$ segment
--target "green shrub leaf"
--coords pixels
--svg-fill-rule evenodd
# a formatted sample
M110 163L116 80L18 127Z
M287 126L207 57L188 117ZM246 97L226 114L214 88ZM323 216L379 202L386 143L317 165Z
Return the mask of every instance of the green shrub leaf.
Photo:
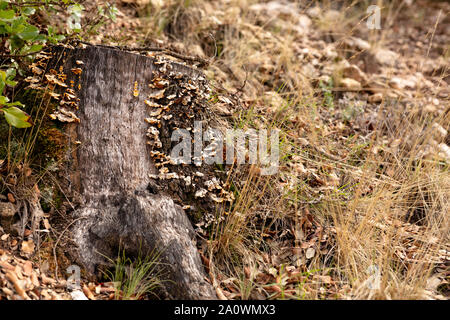
M0 96L2 93L5 85L6 79L6 72L2 70L0 70Z
M39 29L36 27L31 25L27 25L23 31L17 34L21 39L27 41L31 41L35 39L38 35L39 33Z
M22 10L23 14L28 15L26 16L33 15L36 11L36 9L31 7L27 7Z
M6 121L12 126L13 126L17 128L26 128L32 126L32 123L31 118L27 113L20 109L16 107L12 106L12 107L0 109L4 112ZM14 103L12 104L16 104L18 103Z
M4 96L0 95L0 106L3 105L5 105L9 100L9 98Z
M14 10L0 10L0 20L5 21L9 21L15 18L15 14Z

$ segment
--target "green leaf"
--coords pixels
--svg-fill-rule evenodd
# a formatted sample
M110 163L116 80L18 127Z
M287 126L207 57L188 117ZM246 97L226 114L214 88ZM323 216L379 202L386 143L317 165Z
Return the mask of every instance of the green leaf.
M69 11L72 15L76 15L77 17L81 18L81 14L84 9L84 6L80 4L76 3L75 4L68 7Z
M0 10L0 20L7 21L14 19L15 15L15 14L14 10Z
M5 33L9 35L9 34L13 34L13 30L11 26L8 24L6 24L2 26L5 30Z
M23 54L30 54L39 52L42 48L44 46L40 45L33 45L29 46L25 46L21 49L20 53Z
M48 35L42 34L41 33L39 34L35 37L33 41L38 42L46 43L44 42L46 42L48 37L46 36Z
M13 87L17 85L18 82L16 81L11 80L7 79L5 83L9 86Z
M17 128L26 128L32 126L32 124L31 117L26 113L20 109L16 107L12 107L0 109L4 112L6 121L12 126L16 127Z
M118 15L119 11L115 5L111 5L113 6L109 7L109 16L112 20L114 22L116 21L117 13Z
M22 17L18 17L14 18L12 23L11 24L11 32L12 34L16 34L23 31L26 27L27 26L29 25L24 17L20 16Z
M2 70L0 70L0 95L3 91L5 85L6 79L6 72ZM0 96L1 98L2 97L4 96Z
M65 37L64 35L56 35L54 36L49 36L48 38L49 42L53 44L57 44L57 43L62 41L66 38Z
M0 105L5 105L9 100L10 99L5 96L2 96L1 94L0 99Z
M10 50L11 52L15 52L18 49L22 48L25 45L24 40L20 39L17 35L10 37Z
M16 69L14 68L8 68L5 75L7 79L13 79L16 75Z
M23 14L28 15L26 16L33 15L36 11L36 9L31 7L27 7L23 9L22 12Z
M36 52L42 50L43 46L44 45L32 45L30 48L30 52Z
M16 102L10 103L6 103L6 106L19 106L23 107L24 106L21 102L17 101Z
M22 32L16 34L20 37L20 38L26 41L31 41L35 39L38 35L39 34L39 30L37 27L30 25L26 27Z
M8 86L12 86L12 87L16 85L17 83L17 82L12 80L16 77L16 69L14 68L8 68L6 72L6 78L5 82Z

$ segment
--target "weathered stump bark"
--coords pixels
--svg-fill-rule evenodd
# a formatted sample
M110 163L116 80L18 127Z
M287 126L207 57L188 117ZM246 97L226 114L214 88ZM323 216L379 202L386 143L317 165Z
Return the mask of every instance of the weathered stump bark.
M165 290L169 298L182 299L216 299L213 288L205 279L203 267L195 245L194 231L184 211L167 196L159 193L149 186L151 179L149 175L158 173L149 154L146 135L148 125L144 120L149 114L144 102L151 90L148 85L154 76L153 71L160 66L154 64L153 58L103 47L89 46L84 48L65 49L53 69L63 71L68 75L66 83L72 85L77 92L79 110L75 112L80 121L73 127L79 144L73 154L76 170L71 178L72 182L78 189L81 201L79 207L74 214L76 218L83 218L74 224L73 232L80 260L89 271L93 271L98 264L104 263L104 255L115 256L120 245L130 253L150 251L156 247L161 253L160 257L170 281L165 283ZM181 64L171 63L171 69L189 75L193 78L200 76L200 72ZM81 66L81 73L73 71Z

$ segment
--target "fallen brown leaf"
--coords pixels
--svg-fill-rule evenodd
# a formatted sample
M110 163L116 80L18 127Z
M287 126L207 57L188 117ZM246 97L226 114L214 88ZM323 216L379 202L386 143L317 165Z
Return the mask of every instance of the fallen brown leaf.
M83 293L91 300L96 300L93 294L89 288L85 285L83 285Z
M31 254L33 253L35 249L35 245L32 239L27 240L29 241L23 241L21 247L21 252L24 254Z
M16 201L14 196L12 195L14 194L8 193L7 196L9 202L14 203L16 202L14 201Z
M12 282L17 293L24 299L30 299L23 288L21 287L23 286L19 283L19 279L17 277L13 272L9 271L6 274L6 278Z

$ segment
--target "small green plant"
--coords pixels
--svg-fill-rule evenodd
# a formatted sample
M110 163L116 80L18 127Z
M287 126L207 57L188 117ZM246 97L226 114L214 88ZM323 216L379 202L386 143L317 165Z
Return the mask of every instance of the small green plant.
M332 89L334 85L333 80L331 77L327 83L325 83L321 80L320 79L319 85L320 89L321 89L324 96L324 105L331 110L334 110L334 99L333 94L331 89Z
M24 0L6 1L0 0L0 35L2 39L0 43L1 62L0 67L0 113L4 114L6 120L11 126L24 129L33 125L30 116L21 109L24 105L20 101L10 102L6 92L6 86L13 87L18 83L14 80L17 74L25 76L24 66L32 62L34 55L40 52L47 43L57 44L63 41L68 37L80 36L82 29L81 22L84 6L72 0L53 1L49 0L32 2ZM67 16L66 30L59 30L51 25L36 25L35 17L40 11L50 15L62 13ZM98 25L106 19L115 19L117 9L114 5L106 4L104 7L100 6L90 29Z
M38 10L51 9L54 3L49 1L37 2L27 2L19 0L14 2L6 1L0 1L0 34L2 38L1 48L1 57L6 59L1 61L0 70L0 110L4 115L6 120L11 126L19 128L26 128L32 126L31 117L17 106L23 107L23 104L18 101L14 102L9 102L10 100L5 93L6 86L13 87L18 83L14 79L17 73L24 75L22 64L31 60L34 54L38 53L47 42L54 43L64 40L64 36L56 34L54 30L49 26L46 34L41 32L39 27L32 24L33 17ZM68 5L70 1L66 0L61 2L62 6Z
M18 128L24 128L31 127L32 123L29 115L20 109L15 106L24 106L19 102L9 102L9 98L0 94L0 113L3 113L7 122L11 125ZM14 86L18 83L12 80L15 75L15 71L13 68L9 68L6 72L0 69L0 93L4 91L5 85Z
M364 105L362 102L356 101L358 102L353 102L347 105L343 111L342 112L342 119L345 121L349 122L356 117L364 112Z
M106 271L105 276L115 284L115 300L138 300L144 296L149 294L157 296L155 292L162 284L164 280L161 279L162 275L162 264L159 260L161 252L154 250L143 257L141 251L139 251L138 257L134 260L126 256L125 249L121 250L119 247L119 252L117 257L115 260L108 258L107 259L112 262L114 266L112 271L110 270Z

